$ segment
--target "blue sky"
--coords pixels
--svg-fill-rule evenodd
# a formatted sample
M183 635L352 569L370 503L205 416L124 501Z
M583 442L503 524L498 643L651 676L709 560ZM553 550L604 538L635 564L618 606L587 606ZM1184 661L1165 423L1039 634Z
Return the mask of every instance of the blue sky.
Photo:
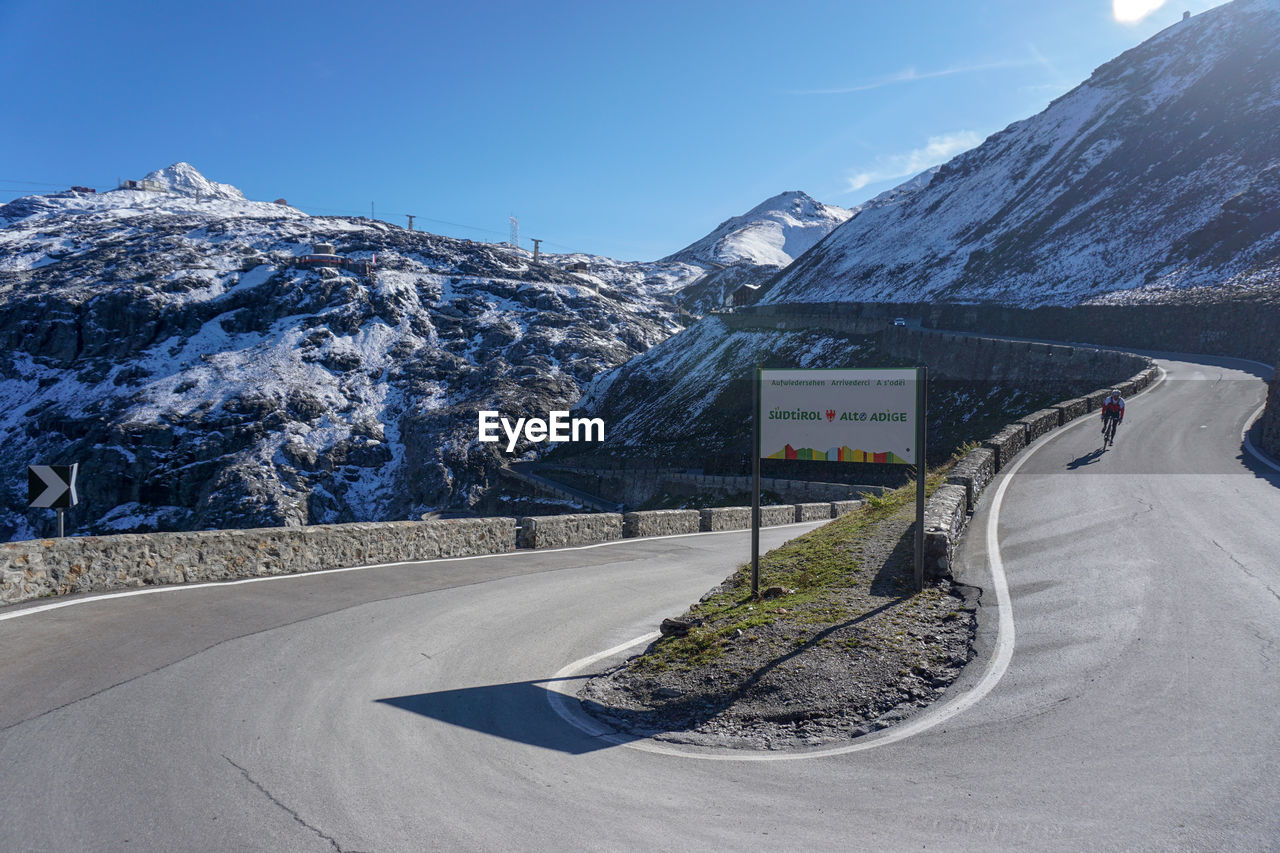
M5 92L0 151L0 201L76 183L105 188L181 159L258 200L281 198L313 214L371 215L402 226L415 213L417 229L480 240L504 241L511 213L519 217L522 245L542 237L544 251L583 251L631 260L652 260L677 250L776 193L800 189L826 203L852 206L1041 109L1104 62L1181 18L1219 4L1216 0L1071 0L1067 2L832 2L584 2L246 3L67 2L63 0L0 0L0 91Z

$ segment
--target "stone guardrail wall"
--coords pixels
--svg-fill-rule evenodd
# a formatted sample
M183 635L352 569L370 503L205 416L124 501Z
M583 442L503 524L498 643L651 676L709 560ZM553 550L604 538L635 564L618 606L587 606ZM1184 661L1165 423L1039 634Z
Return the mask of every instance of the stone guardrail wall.
M1277 350L1275 363L1276 371L1270 386L1266 408L1260 421L1259 444L1260 449L1270 455L1273 460L1280 461L1280 350Z
M1061 425L1060 411L1056 409L1043 409L1024 418L1017 423L1026 427L1026 439L1028 443L1051 431ZM1133 391L1124 391L1126 397Z
M627 538L696 533L701 530L701 513L697 510L655 510L623 513L623 535Z
M982 492L1000 470L1008 466L1016 456L1036 438L1100 408L1108 389L1049 407L1003 428L984 442L982 447L972 450L956 464L944 484L930 496L925 506L925 571L928 578L948 577L951 572L955 547ZM1149 359L1143 359L1148 366L1125 382L1114 385L1128 395L1149 387L1158 375L1158 370Z
M319 569L497 553L514 550L516 543L516 522L513 517L324 525L302 527L115 535L20 541L0 544L0 604L10 604L45 596L173 583L192 583L305 572Z
M1003 428L982 443L983 448L992 450L995 455L995 467L997 471L1006 466L1009 461L1027 446L1027 431L1025 425L1016 423Z
M742 529L751 527L751 506L700 510L663 510L626 513L592 513L519 518L506 517L323 525L301 527L93 536L0 543L0 606L50 596L171 584L194 583L307 572L364 565L507 553L519 548L543 549L594 544L627 538ZM833 518L863 504L860 500L760 507L762 527Z
M829 519L834 516L831 502L823 503L799 503L794 506L795 511L793 521L800 522Z
M599 543L623 538L623 516L618 513L583 513L562 515L526 517L520 517L518 543L519 547L533 549L556 548Z
M1261 421L1260 448L1275 460L1280 460L1280 378L1276 378L1271 385L1267 406Z
M966 492L966 506L975 506L978 497L995 475L996 471L996 452L989 448L982 447L971 451L954 466L946 481L948 483L962 486Z
M834 519L855 510L863 505L865 501L859 500L847 500L843 501L836 501L831 503L831 512Z
M701 528L703 532L712 532L750 528L752 523L752 507L724 507L701 509ZM760 506L760 523L762 527L788 524L796 522L796 509L794 505ZM829 514L824 518L830 518Z
M705 532L713 532L727 530L745 529L751 526L751 507L723 507L719 508L701 509L701 530Z

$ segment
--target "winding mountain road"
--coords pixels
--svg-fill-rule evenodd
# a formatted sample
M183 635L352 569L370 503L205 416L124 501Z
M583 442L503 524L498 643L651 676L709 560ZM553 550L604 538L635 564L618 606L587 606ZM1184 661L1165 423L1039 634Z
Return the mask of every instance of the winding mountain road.
M1280 842L1280 685L1280 473L1242 449L1242 431L1266 393L1259 370L1245 362L1165 356L1163 381L1133 400L1114 448L1102 454L1092 417L1040 440L987 490L962 547L962 580L984 588L978 655L944 702L918 717L907 738L889 728L842 752L754 754L753 760L663 752L586 733L557 711L557 688L573 692L574 662L642 635L695 599L747 556L747 532L627 541L597 547L364 569L0 610L0 850L238 850L307 851L743 849L1202 850L1275 849ZM767 546L815 526L763 530Z

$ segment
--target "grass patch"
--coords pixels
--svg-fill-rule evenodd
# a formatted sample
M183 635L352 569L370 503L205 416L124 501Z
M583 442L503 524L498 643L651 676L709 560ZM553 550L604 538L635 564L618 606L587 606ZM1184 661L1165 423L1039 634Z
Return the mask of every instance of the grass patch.
M659 673L669 669L688 670L716 662L732 643L751 642L753 631L782 620L801 629L804 636L795 643L801 645L823 628L864 616L886 601L912 597L909 548L904 572L901 542L890 543L895 556L887 563L883 558L884 544L868 549L877 555L870 566L863 546L891 522L899 529L906 512L914 516L915 484L866 498L863 506L760 557L760 588L783 587L785 594L759 602L750 597L750 564L742 565L727 581L689 609L684 617L699 621L684 637L665 637L629 664L635 673ZM943 483L954 460L926 476L926 495L930 494ZM895 627L895 640L904 640Z

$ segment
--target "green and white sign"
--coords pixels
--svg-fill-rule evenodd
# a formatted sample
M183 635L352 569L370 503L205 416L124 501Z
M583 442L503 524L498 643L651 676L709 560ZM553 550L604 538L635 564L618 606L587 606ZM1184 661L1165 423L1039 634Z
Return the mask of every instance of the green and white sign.
M759 450L761 458L768 459L916 464L919 458L918 385L921 379L916 368L888 368L880 369L766 369L760 371L760 433Z

